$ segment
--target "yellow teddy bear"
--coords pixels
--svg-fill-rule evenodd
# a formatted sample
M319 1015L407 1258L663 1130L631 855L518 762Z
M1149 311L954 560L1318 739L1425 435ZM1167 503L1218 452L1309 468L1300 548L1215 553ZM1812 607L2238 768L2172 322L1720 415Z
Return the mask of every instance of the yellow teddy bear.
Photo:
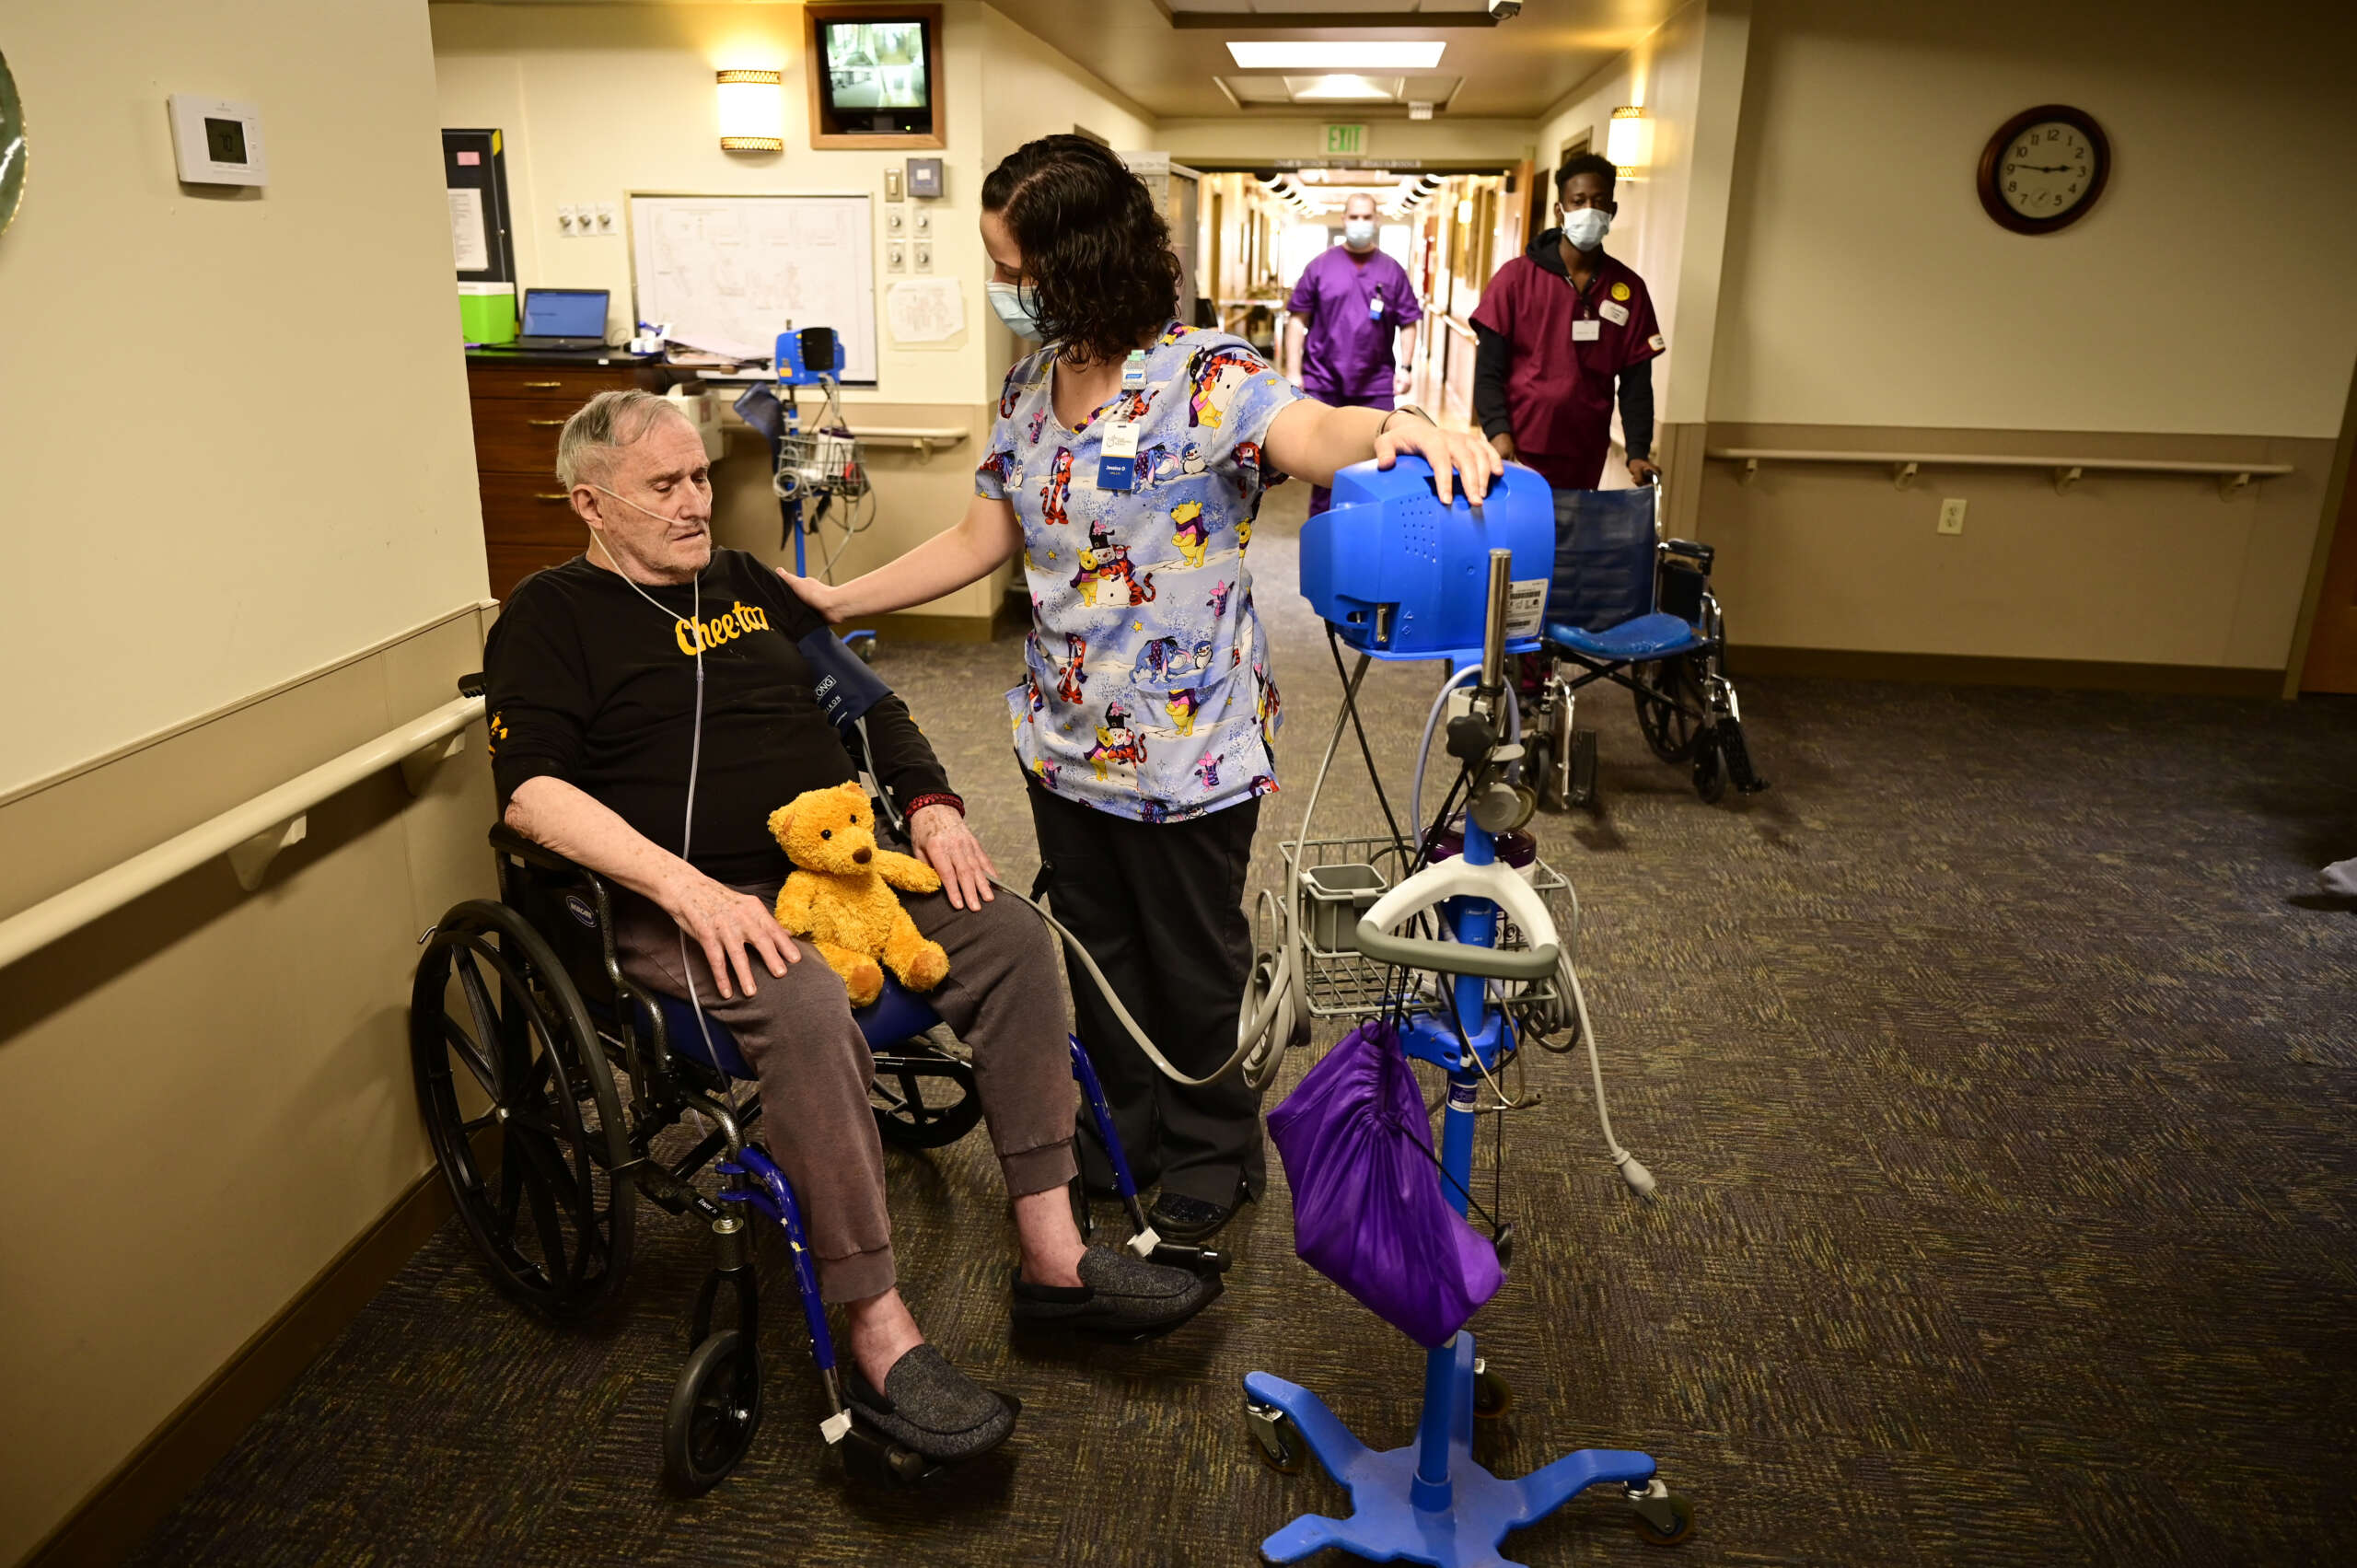
M774 915L784 929L807 941L843 981L853 1006L865 1006L880 995L885 968L912 991L931 991L946 976L947 961L944 947L923 937L892 889L896 888L923 894L939 890L942 879L929 865L911 856L880 848L874 835L871 806L861 785L853 780L834 788L808 791L771 815L767 828L796 866L779 894Z

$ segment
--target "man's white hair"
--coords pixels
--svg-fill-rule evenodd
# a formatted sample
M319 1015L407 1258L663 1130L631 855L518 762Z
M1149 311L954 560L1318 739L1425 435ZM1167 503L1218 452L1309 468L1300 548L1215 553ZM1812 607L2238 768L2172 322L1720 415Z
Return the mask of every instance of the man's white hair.
M656 419L666 412L685 418L668 400L644 389L628 389L599 392L569 417L560 434L555 462L556 476L568 491L579 484L601 482L610 472L613 452L643 438Z

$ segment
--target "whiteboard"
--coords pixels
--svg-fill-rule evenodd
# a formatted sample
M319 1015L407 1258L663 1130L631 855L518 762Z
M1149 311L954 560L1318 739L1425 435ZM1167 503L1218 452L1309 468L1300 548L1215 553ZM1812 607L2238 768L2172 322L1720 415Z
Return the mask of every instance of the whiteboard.
M875 382L877 364L872 215L868 195L789 196L633 194L629 197L635 320L666 323L682 337L703 335L756 346L762 356L772 354L779 331L821 326L834 328L844 350L846 382Z

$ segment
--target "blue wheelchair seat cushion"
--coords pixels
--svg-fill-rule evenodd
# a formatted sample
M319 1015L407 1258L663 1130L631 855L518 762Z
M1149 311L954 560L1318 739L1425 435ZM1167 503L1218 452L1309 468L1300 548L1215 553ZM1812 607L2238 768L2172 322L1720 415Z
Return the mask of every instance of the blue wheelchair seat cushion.
M1704 641L1695 627L1674 614L1657 611L1633 618L1602 632L1591 633L1568 624L1550 622L1544 628L1548 640L1585 655L1620 660L1648 660L1665 657L1699 646Z
M672 1051L737 1078L751 1080L758 1075L745 1058L731 1029L706 1013L700 1030L696 1010L685 1000L658 993L654 999L661 1010L664 1031ZM922 1034L940 1022L939 1016L923 997L908 991L888 975L880 996L866 1007L853 1010L853 1017L870 1046L892 1045ZM804 962L819 961L806 956ZM710 1049L705 1048L708 1029Z

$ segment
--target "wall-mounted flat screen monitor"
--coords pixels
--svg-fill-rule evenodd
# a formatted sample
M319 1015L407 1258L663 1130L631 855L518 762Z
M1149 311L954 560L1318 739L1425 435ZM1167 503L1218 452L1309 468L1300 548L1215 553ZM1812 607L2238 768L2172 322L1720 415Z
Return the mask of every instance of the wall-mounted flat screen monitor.
M936 44L932 22L920 18L858 20L830 18L815 22L819 58L815 64L828 130L840 134L931 135L937 131L932 88L933 56Z

